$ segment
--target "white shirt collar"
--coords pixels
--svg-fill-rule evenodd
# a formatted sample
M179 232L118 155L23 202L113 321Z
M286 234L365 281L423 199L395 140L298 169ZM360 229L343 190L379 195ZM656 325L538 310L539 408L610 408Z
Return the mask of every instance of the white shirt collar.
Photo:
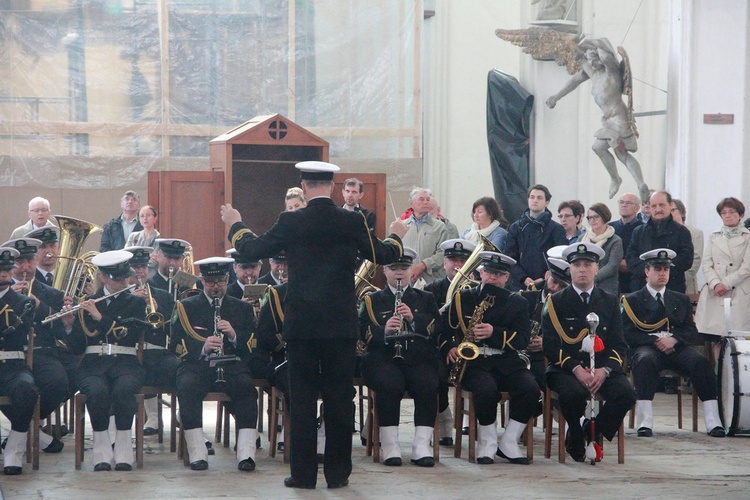
M648 284L646 286L647 290L655 301L656 297L657 292L661 294L662 300L664 300L665 291L666 287L662 288L661 290L657 290L653 288Z

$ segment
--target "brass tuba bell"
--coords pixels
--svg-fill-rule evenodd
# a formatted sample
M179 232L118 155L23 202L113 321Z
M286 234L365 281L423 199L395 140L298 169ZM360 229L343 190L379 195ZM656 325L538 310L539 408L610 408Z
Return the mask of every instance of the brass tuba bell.
M482 260L479 254L484 251L501 252L489 239L479 234L480 241L463 266L458 270L456 275L450 283L446 296L446 301L451 302L453 295L466 286L474 286L479 284L470 277L479 266Z
M90 262L92 257L99 253L92 251L81 256L81 252L88 236L103 229L100 226L81 220L61 215L54 215L60 227L58 262L54 275L52 286L68 295L75 297L84 295L83 288L88 280L95 276L95 268Z

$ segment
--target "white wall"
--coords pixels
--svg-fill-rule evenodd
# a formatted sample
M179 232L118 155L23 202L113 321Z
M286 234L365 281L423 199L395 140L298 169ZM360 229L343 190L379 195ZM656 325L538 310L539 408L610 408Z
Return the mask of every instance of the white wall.
M486 87L487 73L495 67L513 75L518 75L520 67L520 50L496 37L493 31L498 28L520 28L520 2L516 0L435 0L436 15L424 21L424 59L425 63L424 84L424 183L434 191L440 202L443 213L462 231L471 223L470 213L472 203L481 196L494 196L491 177L486 132Z

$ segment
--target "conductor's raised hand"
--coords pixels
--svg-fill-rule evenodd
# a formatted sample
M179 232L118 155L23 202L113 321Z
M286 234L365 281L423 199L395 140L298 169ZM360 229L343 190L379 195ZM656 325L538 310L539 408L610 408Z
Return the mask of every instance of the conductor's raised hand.
M409 228L406 223L402 220L396 220L390 224L389 231L390 234L396 234L399 238L403 238L406 234L408 232Z
M222 220L228 228L234 224L241 221L242 218L238 210L232 207L231 204L226 204L221 206L220 211Z

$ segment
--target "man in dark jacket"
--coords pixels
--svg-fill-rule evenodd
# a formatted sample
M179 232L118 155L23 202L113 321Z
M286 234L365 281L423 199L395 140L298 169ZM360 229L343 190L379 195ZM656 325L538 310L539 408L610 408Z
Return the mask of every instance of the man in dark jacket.
M638 290L644 287L646 283L645 270L645 263L640 259L640 255L656 248L665 248L675 251L676 255L672 262L670 278L666 288L682 293L686 292L685 272L692 267L694 249L690 232L686 227L675 222L671 215L671 209L672 197L667 191L657 191L650 197L651 216L648 222L635 229L625 255L628 268L631 273L631 290Z
M134 231L139 231L143 230L138 218L140 206L140 196L134 191L130 190L125 192L121 200L121 213L104 225L100 245L100 252L123 249L130 233Z
M520 219L511 225L502 252L518 262L511 269L511 290L525 289L537 280L542 279L547 270L547 266L545 257L546 251L554 246L568 244L564 228L558 223L552 220L552 214L547 208L551 199L551 194L546 186L539 184L529 187L528 196L528 209Z
M290 383L291 421L291 476L284 480L287 487L313 489L317 483L316 424L317 396L322 392L327 421L324 472L329 489L347 486L352 467L351 456L353 421L353 381L358 333L357 308L353 279L358 255L378 264L388 264L403 255L401 237L408 232L404 222L398 221L391 224L392 236L381 242L370 231L362 212L350 212L336 206L330 198L333 187L333 172L340 170L337 166L318 161L297 163L297 167L302 171L302 190L309 202L305 208L292 212L282 212L272 228L260 236L256 235L243 224L239 212L229 205L222 206L222 219L229 228L229 240L243 256L252 259L271 257L286 249L289 272L289 284L282 337L286 341Z

